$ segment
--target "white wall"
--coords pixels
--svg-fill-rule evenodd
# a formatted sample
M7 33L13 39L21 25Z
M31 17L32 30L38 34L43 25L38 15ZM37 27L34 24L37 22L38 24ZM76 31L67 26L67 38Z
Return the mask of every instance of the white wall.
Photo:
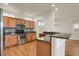
M54 27L54 21L53 17L52 12L50 12L42 15L44 18L44 29L43 27L44 31L53 31Z
M73 22L74 20L78 20L79 18L63 18L65 19L60 18L62 19L57 19L56 22L59 23L55 25L55 31L60 32L72 33L73 31Z

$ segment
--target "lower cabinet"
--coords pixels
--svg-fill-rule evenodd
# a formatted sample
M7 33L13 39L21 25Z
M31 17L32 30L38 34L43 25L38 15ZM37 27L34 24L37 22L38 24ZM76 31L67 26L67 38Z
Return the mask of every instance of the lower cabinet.
M25 45L25 48L27 48L27 53L25 49L25 51L27 54L27 56L51 56L51 53L50 44L51 43L38 40L37 40L30 42Z
M27 43L29 41L31 41L31 33L27 33L26 35L26 39Z
M65 56L79 56L79 40L66 40L65 45Z
M28 41L26 42L31 41L36 39L36 33L27 33L26 36L26 41Z
M37 43L37 56L51 56L51 47L49 42L45 42L41 41L38 40Z
M13 35L5 35L4 40L4 47L7 47L12 46L17 44L17 35L15 34Z

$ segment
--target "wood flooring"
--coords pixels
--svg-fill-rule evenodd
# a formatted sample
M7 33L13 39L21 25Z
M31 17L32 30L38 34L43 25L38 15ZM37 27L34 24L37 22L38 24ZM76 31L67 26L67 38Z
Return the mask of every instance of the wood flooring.
M35 44L36 46L35 42L30 42L32 43L29 43L17 46L9 47L4 49L3 51L3 55L6 56L35 56L36 54L36 48Z
M29 42L27 43L22 45L10 47L4 48L3 53L4 56L50 56L51 54L50 47L50 43L38 40L33 40L35 41Z

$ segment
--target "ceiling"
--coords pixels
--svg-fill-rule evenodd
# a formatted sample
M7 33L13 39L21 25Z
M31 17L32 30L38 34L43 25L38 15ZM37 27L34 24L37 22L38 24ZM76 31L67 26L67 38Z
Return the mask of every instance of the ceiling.
M58 7L58 10L56 12L56 18L59 18L57 19L61 18L60 19L63 18L70 18L79 17L79 3L62 3L60 4L56 4L56 7Z
M25 14L31 14L36 13L38 15L48 12L50 12L52 10L51 7L52 9L51 4L47 3L46 4L42 3L34 3L36 4L32 3L13 3L15 4L10 3L7 5L1 4L3 9L5 9L13 12Z
M45 13L45 14L51 12L52 12L53 8L51 7L52 3L15 3L11 4L9 3L8 5L0 4L0 7L7 10L11 11L11 12L23 14L28 15L26 14L31 14L35 13L37 15L41 15ZM55 14L56 18L61 18L74 17L79 17L79 4L77 3L57 3L55 4L58 9L59 10L55 11Z

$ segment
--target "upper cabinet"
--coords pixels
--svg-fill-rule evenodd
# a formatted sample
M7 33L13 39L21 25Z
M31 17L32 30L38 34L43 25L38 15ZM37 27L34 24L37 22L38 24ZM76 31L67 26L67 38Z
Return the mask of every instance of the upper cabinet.
M9 26L7 27L16 27L16 20L13 18L9 18Z
M30 21L26 20L25 23L25 27L27 28L34 29L35 23L34 21Z
M30 23L27 19L25 22L25 27L28 28L29 28L30 25L28 24Z
M21 24L25 25L25 29L26 28L34 29L35 23L34 21L31 21L18 18L14 18L5 16L4 15L3 20L4 27L16 27L17 24Z
M3 19L3 26L6 27L16 27L16 20L15 19L10 17L4 16Z
M30 26L28 27L33 29L35 25L34 21L30 21L29 25Z
M8 27L9 19L9 17L5 17L7 16L3 17L3 25L4 27Z
M24 19L22 19L16 18L16 23L19 24L25 24L25 23Z

